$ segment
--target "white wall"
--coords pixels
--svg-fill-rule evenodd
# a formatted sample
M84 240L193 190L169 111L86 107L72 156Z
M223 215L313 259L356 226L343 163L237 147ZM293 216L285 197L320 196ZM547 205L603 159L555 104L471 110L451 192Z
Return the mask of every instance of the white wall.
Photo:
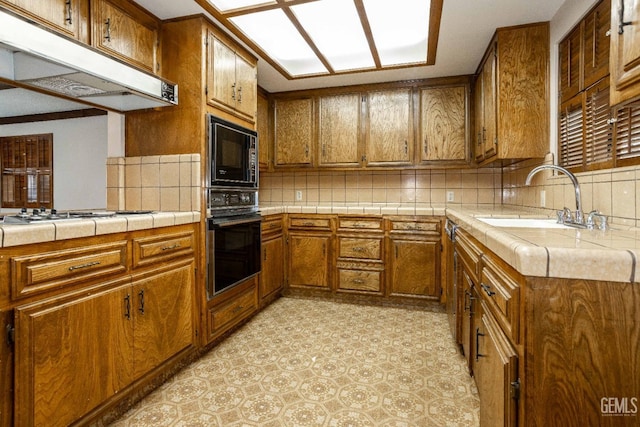
M106 209L106 162L108 150L108 134L109 124L108 115L100 116L74 119L6 125L0 126L0 136L21 135L47 133L53 133L54 187L54 208L61 210L86 209ZM119 152L118 146L119 142L115 142L114 151ZM120 134L116 129L115 134Z

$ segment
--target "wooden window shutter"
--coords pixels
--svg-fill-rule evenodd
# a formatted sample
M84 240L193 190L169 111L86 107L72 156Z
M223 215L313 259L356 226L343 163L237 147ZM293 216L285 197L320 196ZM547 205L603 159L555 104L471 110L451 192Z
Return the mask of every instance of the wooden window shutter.
M588 169L599 169L613 166L612 132L610 123L609 86L608 78L607 78L586 91L585 102L585 132L586 164Z
M578 96L563 105L560 113L559 124L559 142L558 151L560 165L566 168L575 168L582 167L584 163L583 148L583 119L582 96Z
M640 163L640 159L635 159L640 157L640 103L634 103L623 107L617 111L616 133L616 155L617 165L621 166Z

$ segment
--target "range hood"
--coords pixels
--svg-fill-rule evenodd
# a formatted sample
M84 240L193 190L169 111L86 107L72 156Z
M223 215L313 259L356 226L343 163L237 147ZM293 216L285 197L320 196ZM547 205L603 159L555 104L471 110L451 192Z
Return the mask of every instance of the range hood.
M109 57L89 47L46 30L19 18L0 9L0 77L17 83L25 87L32 87L48 93L58 94L94 105L121 112L173 105L178 103L178 87L174 84L134 68Z

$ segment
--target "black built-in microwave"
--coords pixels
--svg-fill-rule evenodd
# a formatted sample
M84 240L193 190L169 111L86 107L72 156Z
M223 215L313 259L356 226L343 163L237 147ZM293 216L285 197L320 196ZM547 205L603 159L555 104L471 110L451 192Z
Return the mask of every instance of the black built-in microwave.
M224 186L258 188L257 132L209 114L207 115L209 148L209 156L208 160L210 187Z

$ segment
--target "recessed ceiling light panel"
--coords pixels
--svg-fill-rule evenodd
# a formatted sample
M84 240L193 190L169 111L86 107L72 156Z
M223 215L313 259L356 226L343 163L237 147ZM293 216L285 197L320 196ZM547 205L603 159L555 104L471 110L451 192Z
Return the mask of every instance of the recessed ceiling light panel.
M354 3L350 1L340 0L324 0L297 5L291 8L299 21L318 48L336 71L353 70L357 69L372 68L375 64Z
M297 76L303 75L328 73L328 71L283 11L279 9L237 16L230 19L237 27L264 50L273 59L277 62L292 75Z
M210 3L221 12L226 12L232 10L241 9L247 7L252 7L260 5L269 4L275 4L275 1L265 0L208 0L209 4Z

